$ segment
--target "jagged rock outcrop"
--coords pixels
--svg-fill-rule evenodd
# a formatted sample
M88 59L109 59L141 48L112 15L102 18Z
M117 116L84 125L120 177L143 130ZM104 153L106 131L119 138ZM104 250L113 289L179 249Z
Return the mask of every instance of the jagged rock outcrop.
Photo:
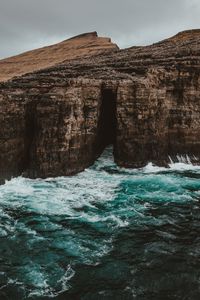
M169 155L174 161L178 156L196 163L200 163L200 30L184 31L173 37L153 45L119 50L116 45L111 43L110 39L98 38L96 33L86 34L64 42L70 50L71 41L74 45L72 57L63 50L60 57L56 59L55 48L58 52L62 43L47 50L52 56L48 65L43 62L36 67L34 62L33 70L25 69L12 72L1 65L6 65L6 59L0 62L1 77L0 92L0 105L1 109L0 126L0 162L1 178L9 178L23 173L27 176L34 177L44 177L74 174L91 165L107 144L113 143L115 160L120 165L126 167L140 167L151 161L159 165L166 165L169 161ZM20 57L16 57L13 62L19 64ZM45 58L44 47L42 56L39 61ZM32 56L37 61L38 52L35 57L33 51ZM23 60L28 62L28 58L22 55Z

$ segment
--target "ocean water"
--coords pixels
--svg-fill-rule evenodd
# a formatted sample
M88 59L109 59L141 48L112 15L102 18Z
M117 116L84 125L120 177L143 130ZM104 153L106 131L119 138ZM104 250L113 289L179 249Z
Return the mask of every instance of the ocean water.
M200 168L189 163L171 163L168 168L160 168L149 164L143 169L133 169L129 170L117 167L113 162L112 149L108 147L93 166L76 176L32 180L21 177L13 179L0 187L0 300L33 299L82 299L86 300L101 299L118 299L157 300L172 299L189 300L200 299Z

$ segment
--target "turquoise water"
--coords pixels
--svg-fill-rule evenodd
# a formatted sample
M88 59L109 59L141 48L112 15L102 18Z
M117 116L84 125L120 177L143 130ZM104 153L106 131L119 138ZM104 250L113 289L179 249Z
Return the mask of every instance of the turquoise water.
M32 180L21 177L13 179L0 187L0 299L21 299L82 299L86 300L95 299L130 299L145 300L156 299L160 300L167 299L200 299L200 167L196 167L186 163L173 163L167 168L160 168L149 164L145 168L137 170L128 170L117 167L112 160L112 148L108 148L93 166L76 176L42 180Z

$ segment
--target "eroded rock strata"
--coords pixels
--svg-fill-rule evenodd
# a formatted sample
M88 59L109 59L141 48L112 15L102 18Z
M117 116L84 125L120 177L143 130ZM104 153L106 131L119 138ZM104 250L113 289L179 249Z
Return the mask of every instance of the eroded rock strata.
M34 66L31 72L25 66L21 75L5 67L7 60L0 61L1 74L0 95L0 160L1 180L22 174L33 178L38 177L46 177L75 174L93 163L107 144L113 143L115 160L120 166L129 167L142 167L150 161L158 165L165 165L169 163L170 159L177 160L177 156L183 160L200 163L200 30L184 31L173 37L153 45L144 47L137 47L121 50L108 39L100 38L93 32L67 41L69 52L71 40L73 44L73 57L66 58L65 50L59 57L59 62L55 57L54 49L48 49L50 63L42 68ZM12 63L18 65L21 58L17 57ZM45 57L43 48L41 60ZM36 59L33 51L32 56ZM1 67L3 61L4 69Z

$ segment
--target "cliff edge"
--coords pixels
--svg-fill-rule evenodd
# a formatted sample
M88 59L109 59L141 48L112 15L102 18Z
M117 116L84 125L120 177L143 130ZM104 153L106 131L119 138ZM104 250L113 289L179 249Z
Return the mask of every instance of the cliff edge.
M15 77L46 68L57 64L61 62L89 56L102 53L107 53L111 50L118 49L117 45L112 43L110 38L98 37L97 32L91 32L82 34L69 39L57 44L26 52L19 55L4 59L0 61L0 81L6 81Z
M58 176L75 174L92 164L108 144L114 144L114 156L117 164L124 167L141 167L150 162L160 165L166 165L172 160L200 164L200 30L191 30L180 33L173 37L149 46L135 47L121 50L107 38L99 38L96 33L84 34L68 40L56 45L36 50L11 58L0 61L1 78L0 89L0 106L1 110L0 119L0 178L3 179L22 174L33 178Z

